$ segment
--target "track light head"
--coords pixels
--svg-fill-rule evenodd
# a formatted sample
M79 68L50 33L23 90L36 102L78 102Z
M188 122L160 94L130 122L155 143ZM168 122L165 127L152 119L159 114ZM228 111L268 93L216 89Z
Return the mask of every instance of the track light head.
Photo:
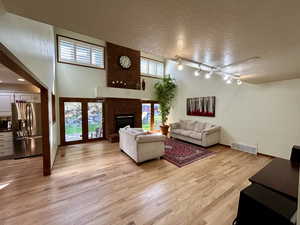
M183 65L182 64L178 64L177 67L178 70L181 71L183 70Z
M232 83L232 79L228 79L226 82L227 84L231 84Z
M211 71L206 74L205 77L206 79L210 79L213 73L212 69Z
M194 73L195 76L198 77L200 75L201 71L202 70L196 70Z
M177 63L177 68L180 72L181 71L183 70L183 66L182 62L180 58L178 58Z
M229 75L225 75L224 77L223 75L223 78L225 81L229 79Z
M197 78L201 73L201 64L197 65L199 66L199 69L194 72L194 74Z

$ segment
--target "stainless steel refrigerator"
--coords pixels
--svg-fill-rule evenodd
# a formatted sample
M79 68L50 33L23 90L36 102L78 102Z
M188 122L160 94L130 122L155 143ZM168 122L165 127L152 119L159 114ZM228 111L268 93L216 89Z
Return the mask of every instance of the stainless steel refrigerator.
M42 139L41 116L41 103L24 102L20 102L12 103L12 125L14 140L14 154L16 159L21 158L37 156L42 155Z

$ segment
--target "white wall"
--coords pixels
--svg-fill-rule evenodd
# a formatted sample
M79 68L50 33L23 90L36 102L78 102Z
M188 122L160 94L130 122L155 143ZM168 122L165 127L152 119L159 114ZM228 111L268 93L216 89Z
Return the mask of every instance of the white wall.
M38 81L48 87L49 93L49 116L51 121L51 91L54 89L55 71L55 66L54 35L54 30L52 26L8 13L4 9L2 4L0 1L0 41L33 73L34 73ZM51 160L52 164L55 158L57 148L56 133L56 124L52 124L50 120L49 128L50 127Z
M177 71L175 63L168 61L167 68L167 72L174 76L178 85L178 93L169 120L174 123L180 119L186 119L204 121L209 121L217 124L222 127L222 132L221 143L229 145L233 142L237 142L252 145L258 145L259 152L265 154L285 158L289 158L292 145L296 144L300 144L300 106L299 102L300 96L300 79L268 83L258 85L246 84L239 86L235 84L227 85L220 77L216 76L208 80L194 76L194 70L189 67L185 67L183 71ZM203 96L216 96L216 118L186 116L186 99L190 97L200 97Z
M153 86L158 79L144 78L146 83L146 91L137 90L133 90L116 88L110 88L106 87L106 70L103 70L61 63L57 63L56 69L57 75L57 87L58 93L60 97L81 97L92 98L96 97L94 89L101 86L101 91L102 97L113 97L130 98L149 99L153 99ZM100 40L76 33L62 29L56 28L55 31L58 34L63 35L81 40L100 45L105 46L105 41Z

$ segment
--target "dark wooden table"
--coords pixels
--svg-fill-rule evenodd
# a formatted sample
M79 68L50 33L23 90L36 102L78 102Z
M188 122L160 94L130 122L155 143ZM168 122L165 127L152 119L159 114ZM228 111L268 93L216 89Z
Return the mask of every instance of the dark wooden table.
M299 173L299 164L292 164L291 161L279 158L275 158L274 160L252 177L249 180L253 183L259 184L276 192L278 192L297 201L298 197L298 193Z

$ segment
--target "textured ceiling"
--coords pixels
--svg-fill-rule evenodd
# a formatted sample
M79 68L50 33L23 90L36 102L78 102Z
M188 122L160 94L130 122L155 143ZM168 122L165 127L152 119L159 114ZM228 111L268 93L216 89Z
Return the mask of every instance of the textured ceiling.
M20 81L16 80L21 78L21 77L12 71L2 64L0 62L0 80L1 81L0 83L7 84L29 84L29 82L25 81Z
M36 0L3 0L5 6L8 11L23 16L28 17L76 32L161 56L172 58L176 55L179 55L206 63L214 66L227 64L257 55L262 59L254 63L248 63L227 69L231 72L239 72L246 81L257 83L278 80L290 79L300 77L300 65L299 61L300 51L300 0L284 0L212 0L206 1L202 0L132 0L128 1L120 0L91 0L87 1L59 0L44 1Z

